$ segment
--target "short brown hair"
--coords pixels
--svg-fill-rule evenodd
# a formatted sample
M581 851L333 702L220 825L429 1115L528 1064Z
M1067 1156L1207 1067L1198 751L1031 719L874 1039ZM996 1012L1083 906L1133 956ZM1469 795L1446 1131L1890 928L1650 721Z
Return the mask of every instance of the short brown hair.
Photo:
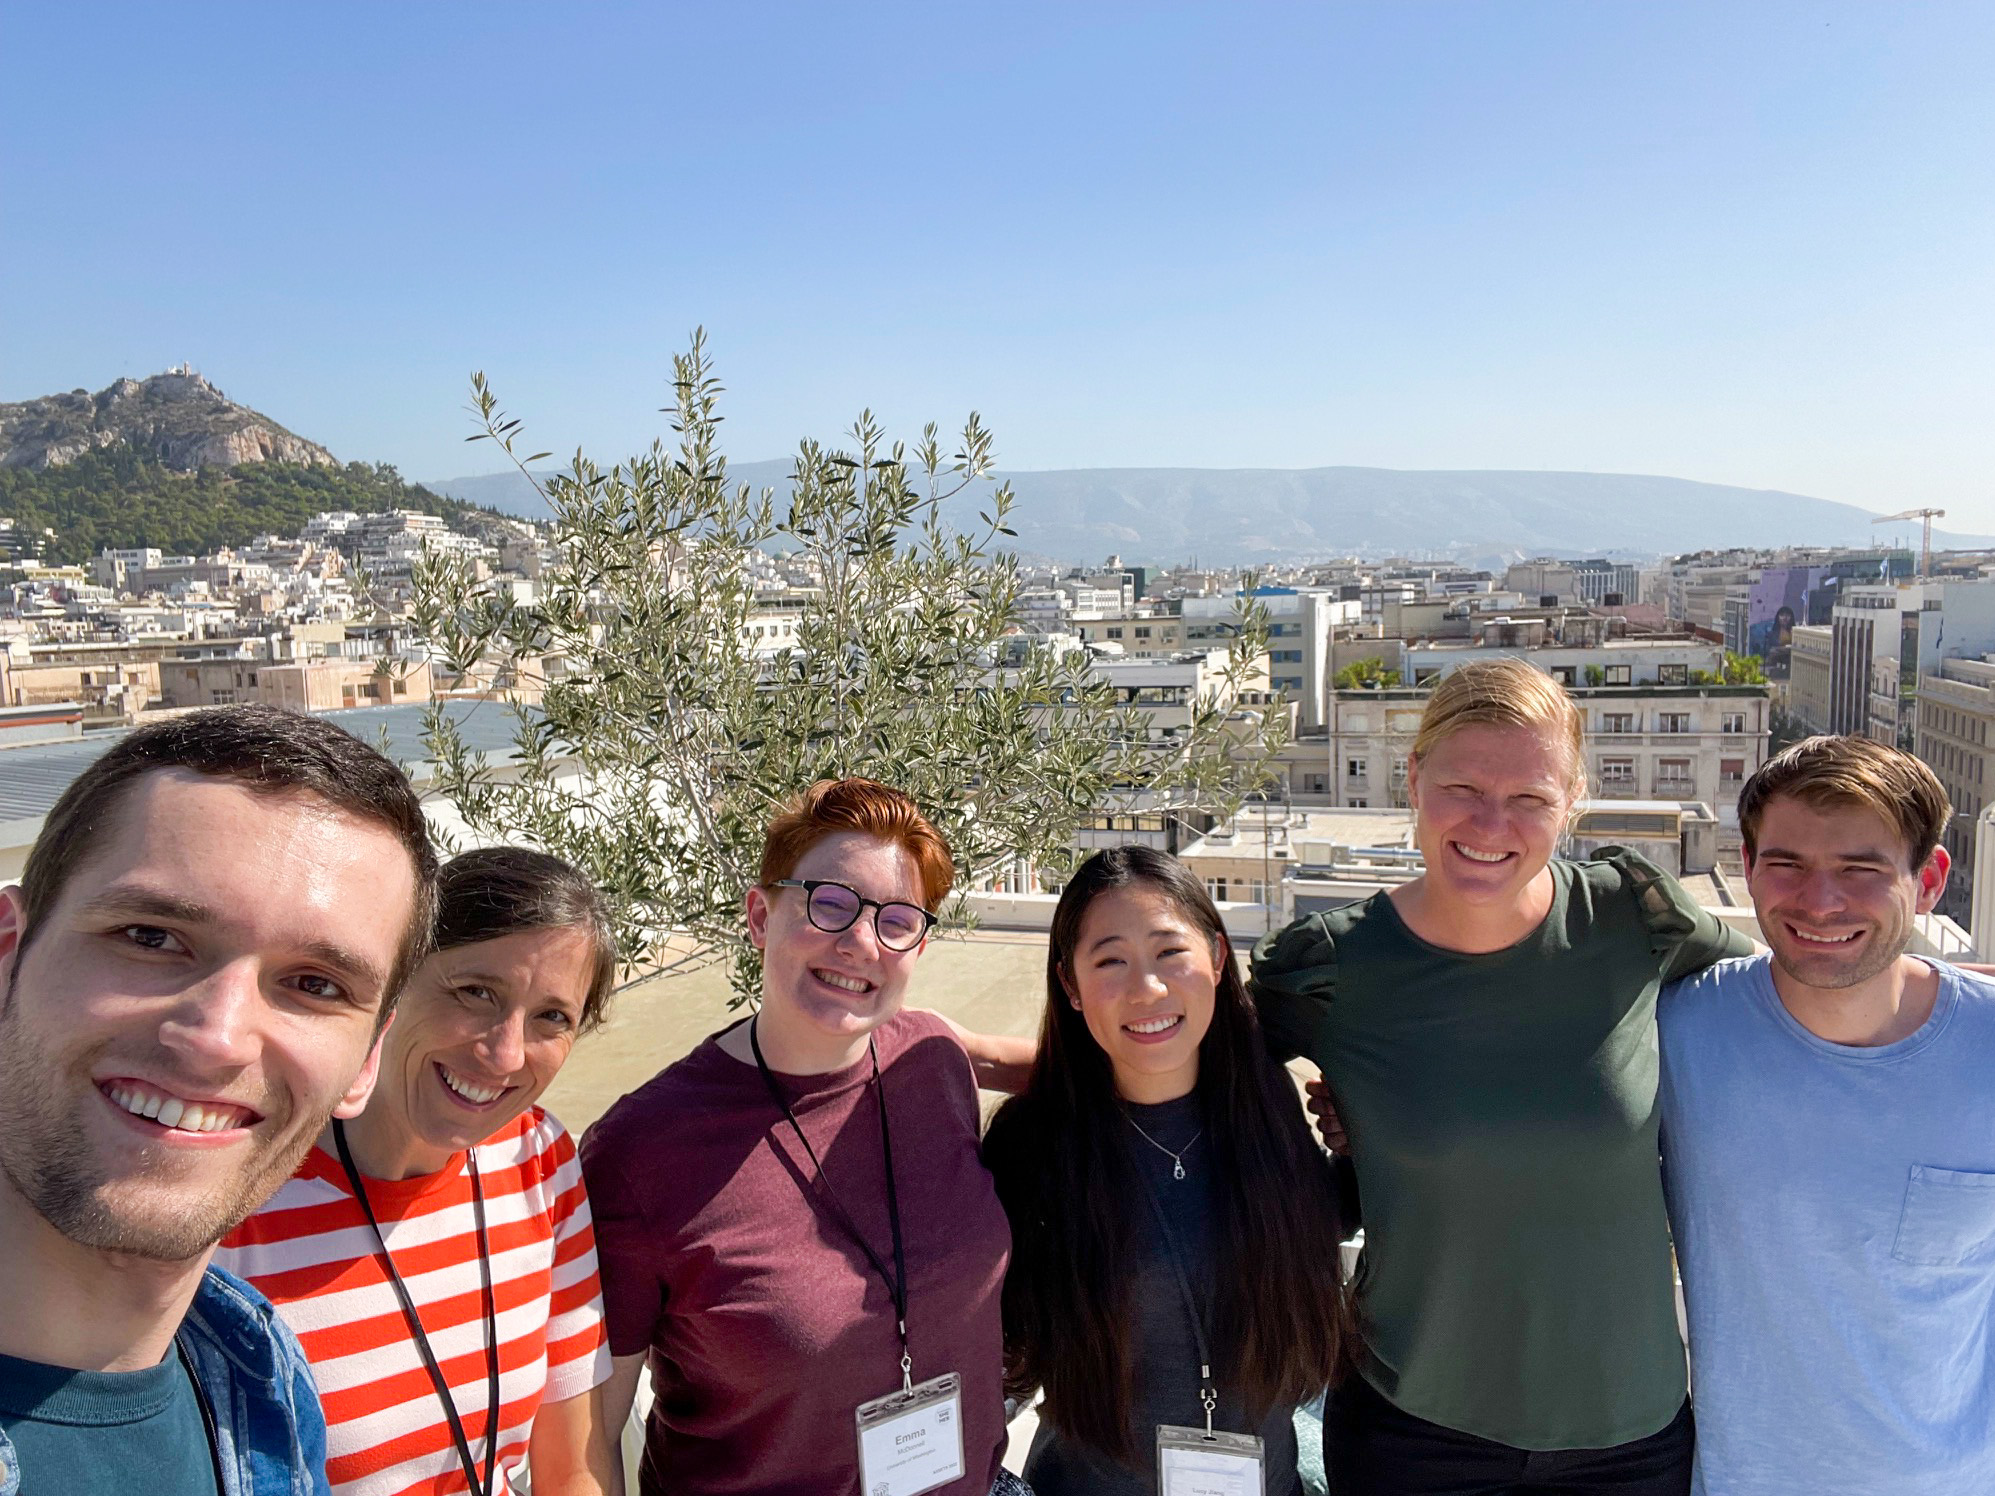
M1908 850L1911 869L1921 868L1939 843L1951 811L1945 791L1931 769L1913 755L1861 736L1818 735L1792 745L1766 762L1745 784L1737 804L1742 843L1748 856L1756 855L1759 825L1768 804L1779 798L1795 798L1815 808L1858 807L1874 811L1897 829Z
M586 1034L605 1019L618 961L615 934L606 901L593 882L571 864L547 853L514 847L492 847L465 852L446 863L439 872L435 948L440 951L536 930L573 929L588 935L593 957L589 984L576 1030Z
M1567 748L1572 764L1570 780L1575 800L1584 795L1586 781L1583 719L1571 695L1547 674L1519 658L1507 657L1466 662L1444 677L1434 688L1423 712L1412 749L1414 759L1423 759L1452 734L1471 726L1550 728Z
M354 817L389 829L408 852L415 880L415 905L404 941L389 974L378 1022L385 1023L408 977L431 950L437 862L418 797L403 772L375 749L326 719L266 706L246 704L205 709L137 728L119 739L66 788L47 817L27 860L21 883L24 908L23 948L59 899L69 880L109 835L118 811L134 785L148 773L177 769L234 781L260 794L309 794Z
M950 847L912 798L902 791L870 779L854 778L818 781L784 805L768 826L760 868L760 883L766 887L792 875L803 855L824 836L839 832L856 832L899 845L912 856L922 888L924 906L932 912L940 907L955 882L956 871Z

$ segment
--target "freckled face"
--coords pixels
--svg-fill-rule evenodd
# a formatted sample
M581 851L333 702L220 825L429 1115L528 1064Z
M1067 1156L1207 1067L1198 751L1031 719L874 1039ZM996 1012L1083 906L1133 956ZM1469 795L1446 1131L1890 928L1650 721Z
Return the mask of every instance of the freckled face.
M1477 725L1457 730L1409 765L1409 796L1416 814L1415 833L1429 879L1449 896L1466 903L1497 904L1520 899L1552 857L1574 801L1569 747L1549 728Z
M551 927L437 951L421 967L404 995L384 1046L383 1080L369 1109L389 1108L412 1134L445 1153L455 1153L490 1137L536 1102L556 1076L574 1044L594 970L594 948L588 931Z
M1197 1080L1199 1049L1214 1016L1219 960L1227 958L1212 938L1189 919L1166 891L1139 882L1097 894L1083 916L1067 982L1069 999L1081 1010L1091 1035L1110 1060L1120 1095L1140 1103L1170 1099L1188 1093Z

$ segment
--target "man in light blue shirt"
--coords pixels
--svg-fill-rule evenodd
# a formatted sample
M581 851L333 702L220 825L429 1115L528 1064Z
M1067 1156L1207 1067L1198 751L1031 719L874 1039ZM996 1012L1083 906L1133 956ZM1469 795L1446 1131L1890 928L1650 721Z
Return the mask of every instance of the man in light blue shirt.
M1700 1496L1987 1496L1995 1487L1995 982L1904 953L1916 918L1937 903L1950 866L1939 840L1949 810L1939 781L1912 756L1863 739L1816 737L1776 755L1747 785L1739 806L1749 885L1770 955L1722 962L1668 990L1661 1005L1664 1168L1688 1305Z

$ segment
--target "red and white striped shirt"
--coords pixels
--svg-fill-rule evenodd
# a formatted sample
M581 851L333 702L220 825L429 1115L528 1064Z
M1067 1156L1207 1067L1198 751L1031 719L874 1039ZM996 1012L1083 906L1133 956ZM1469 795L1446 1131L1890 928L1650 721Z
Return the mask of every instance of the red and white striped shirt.
M318 1382L328 1426L327 1476L337 1496L458 1496L467 1486L448 1422L401 1311L370 1228L337 1158L316 1145L299 1170L265 1206L226 1238L214 1261L262 1290L298 1336ZM474 1149L485 1201L499 1352L501 1413L493 1496L512 1491L539 1405L584 1394L611 1372L591 1217L573 1142L560 1123L536 1106ZM460 1153L439 1173L405 1181L367 1181L368 1199L427 1334L481 1473L485 1464L488 1391L483 1299L470 1180Z

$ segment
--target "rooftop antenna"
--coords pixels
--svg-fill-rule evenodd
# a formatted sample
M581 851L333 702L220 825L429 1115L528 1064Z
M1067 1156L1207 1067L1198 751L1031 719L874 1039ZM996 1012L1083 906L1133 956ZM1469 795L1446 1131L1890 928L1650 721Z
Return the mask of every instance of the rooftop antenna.
M1922 539L1919 578L1924 579L1930 575L1931 534L1932 519L1945 516L1946 510L1935 508L1914 508L1897 513L1877 518L1872 521L1873 525L1913 519L1922 519Z

